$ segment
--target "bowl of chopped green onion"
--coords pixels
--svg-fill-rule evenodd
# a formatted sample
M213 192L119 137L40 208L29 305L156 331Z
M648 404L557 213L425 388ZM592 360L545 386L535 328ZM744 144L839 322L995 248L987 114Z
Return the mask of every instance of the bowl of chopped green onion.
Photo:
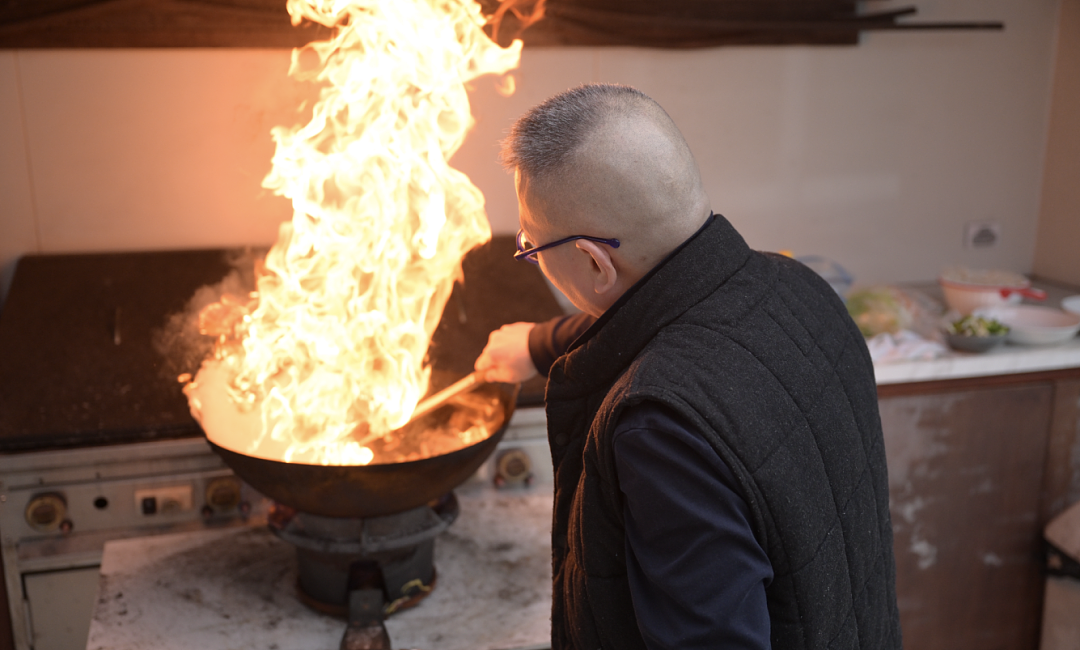
M948 324L945 331L945 338L949 346L956 350L978 353L987 351L995 347L1004 341L1009 331L1009 327L996 319L979 316L965 316Z

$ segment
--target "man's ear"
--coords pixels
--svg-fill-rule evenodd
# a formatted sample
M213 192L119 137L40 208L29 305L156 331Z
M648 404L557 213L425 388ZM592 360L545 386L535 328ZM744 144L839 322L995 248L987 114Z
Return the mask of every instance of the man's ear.
M618 273L614 265L610 252L607 248L589 240L577 240L576 247L591 257L591 276L594 292L599 295L603 295L615 287L618 277Z

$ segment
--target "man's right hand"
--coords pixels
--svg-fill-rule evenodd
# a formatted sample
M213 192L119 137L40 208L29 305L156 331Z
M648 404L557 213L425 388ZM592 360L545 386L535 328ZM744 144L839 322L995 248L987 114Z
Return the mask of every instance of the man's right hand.
M483 372L485 381L513 383L522 382L538 374L529 352L528 337L535 323L519 322L505 325L490 334L487 345L475 363L475 370Z

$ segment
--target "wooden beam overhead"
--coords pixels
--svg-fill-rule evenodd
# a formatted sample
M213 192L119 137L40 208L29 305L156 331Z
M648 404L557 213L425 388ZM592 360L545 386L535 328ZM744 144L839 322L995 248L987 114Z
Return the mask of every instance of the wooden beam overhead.
M914 6L872 13L860 13L856 0L558 0L479 0L486 14L498 23L487 27L503 46L518 37L528 46L631 46L681 49L730 45L856 45L862 31L883 30L1003 29L1001 22L900 22L916 13ZM296 47L330 37L330 29L309 23L293 27L282 0L8 0L0 4L0 48L223 47Z

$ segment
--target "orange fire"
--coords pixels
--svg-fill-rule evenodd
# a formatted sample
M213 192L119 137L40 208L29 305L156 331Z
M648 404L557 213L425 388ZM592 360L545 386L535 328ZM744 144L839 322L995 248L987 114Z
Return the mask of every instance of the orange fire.
M371 442L407 423L428 388L430 372L424 357L466 252L491 238L481 193L464 174L450 167L447 161L462 143L472 123L465 83L484 74L504 74L519 63L521 41L503 50L482 31L485 20L474 0L287 0L294 25L307 19L336 29L334 38L294 51L290 75L324 84L309 124L272 130L278 148L264 186L293 201L294 218L281 226L278 240L267 256L250 300L228 299L209 307L199 316L204 333L219 336L216 351L185 389L193 411L214 443L245 454L292 462L357 465L372 462Z

